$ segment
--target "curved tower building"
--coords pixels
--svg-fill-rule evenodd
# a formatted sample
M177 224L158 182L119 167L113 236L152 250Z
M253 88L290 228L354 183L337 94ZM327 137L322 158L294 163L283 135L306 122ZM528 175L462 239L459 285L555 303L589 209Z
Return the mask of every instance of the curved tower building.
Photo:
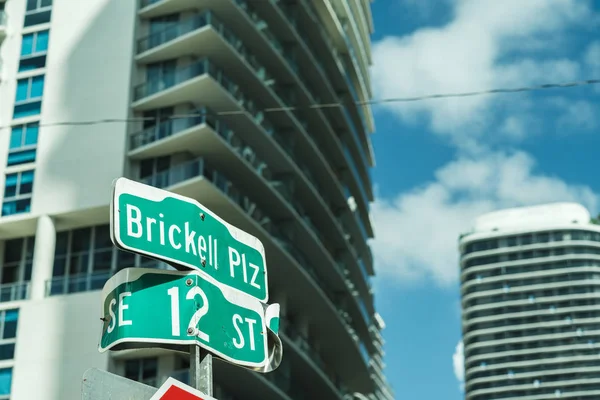
M370 171L375 162L369 136L374 129L370 106L355 104L370 100L370 35L373 29L369 0L0 0L1 81L0 86L0 162L5 168L0 184L4 187L0 231L0 398L80 399L80 378L88 367L97 367L157 386L169 375L187 381L188 356L157 350L98 353L100 288L118 269L134 266L169 268L164 264L113 248L109 234L109 207L112 181L120 175L196 199L224 219L262 239L266 249L271 301L281 303L284 361L276 372L264 375L215 361L215 396L219 399L393 399L383 372L382 319L376 314L370 280L375 271L368 240L374 236L368 210L373 194ZM317 108L320 103L340 106Z
M587 210L581 205L570 203L556 203L547 205L510 209L486 214L477 219L473 231L461 237L460 242L466 400L542 400L558 398L583 400L600 398L600 293L598 286L600 275L600 226L593 223Z

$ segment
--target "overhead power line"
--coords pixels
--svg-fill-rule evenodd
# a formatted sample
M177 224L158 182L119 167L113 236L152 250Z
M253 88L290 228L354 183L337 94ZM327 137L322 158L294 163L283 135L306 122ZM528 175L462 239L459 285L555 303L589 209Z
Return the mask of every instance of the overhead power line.
M345 103L340 102L313 104L308 106L295 106L271 108L266 108L258 111L267 113L292 111L312 109L322 109L342 107L348 104L363 105L379 105L391 103L402 103L441 99L470 97L488 95L519 93L537 91L542 90L577 87L600 84L600 79L590 79L586 80L562 83L552 83L521 87L517 88L501 88L469 92L447 93L426 95L411 97L397 97ZM146 121L156 119L151 117L147 118L139 117L141 118L128 118L124 119L112 118L83 121L69 121L42 123L39 126L84 126L114 123L130 123ZM179 114L170 116L169 119L178 119L196 117L207 115L217 116L234 115L245 115L249 112L242 110L233 110L229 111L224 111L205 113ZM11 125L3 125L0 129L10 129Z

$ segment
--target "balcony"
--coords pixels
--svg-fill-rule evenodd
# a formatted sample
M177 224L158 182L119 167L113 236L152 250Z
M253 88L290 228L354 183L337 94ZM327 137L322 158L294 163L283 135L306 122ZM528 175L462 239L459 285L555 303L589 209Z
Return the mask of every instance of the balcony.
M138 261L130 265L125 265L119 264L119 261L112 262L110 268L107 270L84 273L69 275L56 276L45 282L46 290L46 296L63 295L97 290L101 290L108 279L114 275L119 269L130 267L135 267L165 269L174 269L165 263L150 258L140 257ZM91 258L94 259L94 254L86 252L78 255L69 255L72 263L77 256L87 264L87 260ZM113 259L118 261L118 256L112 255ZM115 247L112 252L119 251Z
M248 51L245 47L232 36L228 36L229 41L212 29L205 31L214 34L216 39L210 45L206 55L191 63L185 64L181 61L177 67L163 72L161 78L151 79L135 87L133 108L137 111L142 111L185 103L193 104L202 101L216 112L223 112L230 115L250 111L259 123L265 117L257 104L244 94L237 82L243 82L245 91L253 93L253 98L262 98L263 102L276 101L276 96L269 88L271 80L265 70ZM217 65L227 65L227 75ZM236 81L231 80L228 76L236 76ZM276 107L282 104L271 103ZM240 115L235 115L238 120Z
M113 274L112 272L100 272L96 273L87 273L69 276L58 276L46 281L46 296L62 295L97 290L101 290L106 282Z
M7 302L23 300L29 299L30 294L30 290L31 282L18 282L16 283L9 283L0 285L0 302Z
M201 199L202 203L219 215L226 215L228 222L257 236L265 245L265 250L269 255L271 264L283 266L270 272L270 284L276 287L285 288L290 298L303 299L303 307L313 310L312 317L315 328L323 339L328 357L338 360L337 370L346 381L353 381L358 390L368 390L371 385L370 380L365 379L367 366L362 359L353 329L348 323L341 320L341 315L336 312L340 307L336 293L319 276L286 236L276 228L267 215L260 208L221 173L205 164L203 159L193 159L151 176L139 179L144 183L169 190L187 197Z
M163 30L149 35L137 41L137 60L143 62L154 62L166 59L175 58L194 48L205 48L214 38L204 34L204 28L211 28L211 18L215 17L209 12L205 12L177 22Z
M198 0L140 0L139 16L142 18L151 18L163 15L167 15L195 9L198 7ZM204 0L202 5L209 9L215 9L215 3L219 2L223 2L223 0Z
M304 361L310 364L314 370L327 385L321 388L317 381L311 378L315 385L319 387L319 391L323 398L330 398L328 395L329 393L336 398L342 398L347 392L345 387L341 382L334 368L327 364L323 359L320 353L311 345L306 337L293 325L286 319L281 319L280 333L286 345L290 345L295 352L302 357Z

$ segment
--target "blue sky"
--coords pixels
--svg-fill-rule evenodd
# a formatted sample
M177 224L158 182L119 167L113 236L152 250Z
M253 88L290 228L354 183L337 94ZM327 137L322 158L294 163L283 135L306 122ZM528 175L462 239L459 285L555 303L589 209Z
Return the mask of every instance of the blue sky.
M377 198L370 214L377 233L373 245L377 263L376 304L388 327L385 331L387 374L399 398L419 400L461 400L460 368L454 368L453 357L461 336L457 252L458 233L468 231L475 216L499 208L559 201L578 201L596 215L600 210L599 150L600 146L600 85L515 94L375 105L376 132L373 136L377 165L373 172ZM600 78L600 2L579 0L377 0L372 3L374 20L372 80L376 98L403 97L575 81Z

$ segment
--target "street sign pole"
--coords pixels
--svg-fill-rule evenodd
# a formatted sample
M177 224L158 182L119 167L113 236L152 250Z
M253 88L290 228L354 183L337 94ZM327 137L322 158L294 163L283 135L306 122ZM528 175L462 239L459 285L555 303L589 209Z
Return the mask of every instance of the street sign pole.
M212 354L195 344L190 346L190 386L210 396L213 396Z

